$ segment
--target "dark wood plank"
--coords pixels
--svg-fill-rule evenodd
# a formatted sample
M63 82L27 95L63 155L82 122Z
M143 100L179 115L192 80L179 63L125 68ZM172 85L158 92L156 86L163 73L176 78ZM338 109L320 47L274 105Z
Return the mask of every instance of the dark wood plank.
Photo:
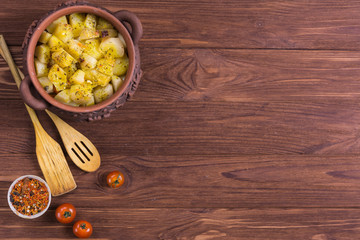
M90 1L113 11L127 9L137 14L143 23L144 33L140 46L144 76L133 99L107 119L95 122L78 122L70 117L63 118L95 143L102 157L101 169L93 173L85 173L68 160L78 186L77 190L54 199L48 213L39 219L28 221L16 217L10 210L5 197L0 198L0 235L7 238L66 239L73 237L70 225L61 225L55 221L54 212L58 205L65 202L74 203L78 210L77 219L86 219L94 224L94 239L169 239L186 240L231 239L264 239L354 240L359 236L360 165L358 159L360 147L358 130L360 121L359 80L360 73L359 34L360 3L354 0L310 2L306 0L286 1L236 1L232 0L202 1L189 0L181 1L122 1L108 0L100 2ZM5 196L12 181L20 175L31 174L42 176L35 154L35 139L32 125L5 62L0 57L0 134L0 158L2 162L0 173L0 195ZM0 33L5 35L17 64L21 66L22 56L20 45L28 25L54 7L59 1L36 2L3 0L0 5ZM112 190L105 185L105 175L116 168L125 172L126 182L122 189ZM60 138L53 124L43 112L39 112L40 119L46 130L60 143Z
M348 51L291 51L269 50L220 50L198 49L171 49L145 48L142 52L142 66L144 74L139 87L132 101L190 101L255 102L264 101L268 102L279 101L303 101L308 102L321 100L325 102L342 100L358 101L360 88L360 53ZM0 86L2 90L0 94L0 99L19 99L18 91L4 60L0 58ZM20 47L11 48L17 64L20 66L22 60Z
M268 50L240 50L178 49L145 49L142 53L145 57L142 63L145 73L138 92L136 94L136 100L153 100L214 101L238 102L281 101L312 101L316 100L333 101L348 99L354 100L359 98L360 84L359 80L360 70L360 54L356 52L342 51L290 51Z
M101 153L109 153L130 156L136 156L161 155L165 156L184 155L233 155L282 154L351 155L360 153L360 148L358 138L358 124L360 120L360 102L355 100L339 102L270 102L244 103L212 102L129 102L122 108L112 113L110 118L93 122L76 122L71 118L65 118L70 124L92 140ZM35 142L33 128L23 104L20 100L2 100L3 109L0 121L0 131L4 137L0 138L0 153L35 153ZM49 118L40 112L41 121L49 132L59 141L59 137Z
M218 240L222 239L233 240L243 239L256 240L274 239L285 240L301 239L318 240L332 240L336 239L347 240L352 240L360 234L359 209L234 209L168 209L164 208L158 209L149 208L143 209L131 208L121 209L117 208L111 209L83 208L79 206L78 211L79 218L83 218L93 223L94 231L91 238L100 239L138 240L149 239L174 240L178 239L187 240L193 239L198 240ZM13 214L8 213L9 209L0 208L0 233L8 238L67 239L73 237L71 225L63 225L55 221L53 208L45 215L38 219L29 221L20 219Z
M122 156L118 154L102 154L102 165L96 173L84 173L70 161L70 167L77 183L78 188L72 192L62 196L54 198L54 205L64 202L73 202L82 207L92 207L100 209L121 207L125 208L138 207L145 208L150 207L191 208L195 207L216 208L246 208L283 207L303 208L344 207L360 207L360 193L359 189L360 167L357 156L312 156L306 155L294 156L268 155L260 156L179 156L175 157L163 156ZM42 176L35 154L1 154L0 157L4 163L2 167L0 181L0 195L5 196L12 181L21 175L32 174ZM113 190L106 186L106 174L114 170L120 170L125 173L126 182L121 189ZM5 197L0 199L0 206L5 207L7 203Z
M119 2L114 0L98 2L99 1L89 0L91 2L114 11L125 9L132 11L138 15L144 26L144 35L141 46L148 47L206 47L229 48L288 48L297 49L301 48L312 49L359 49L359 18L360 4L357 0L343 1L334 0L310 2L306 0L288 1L254 1L250 0L242 1L229 0L223 1L199 1L195 0L181 1L123 1ZM2 0L0 11L0 32L4 34L12 45L20 45L27 29L32 21L39 18L57 5L60 1L50 0L36 5L24 0L17 1L7 0ZM25 8L27 11L18 11Z

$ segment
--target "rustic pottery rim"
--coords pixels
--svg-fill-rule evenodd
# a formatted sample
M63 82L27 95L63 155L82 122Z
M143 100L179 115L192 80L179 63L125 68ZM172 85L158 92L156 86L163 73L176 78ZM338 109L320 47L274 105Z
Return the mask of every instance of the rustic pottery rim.
M13 181L14 182L10 185L7 196L8 204L11 210L18 216L25 219L34 219L39 217L45 213L48 209L51 203L51 192L50 188L44 179L41 178L35 175L24 175L20 177ZM11 191L14 187L16 183L23 179L27 177L29 178L33 178L40 181L40 182L44 183L46 187L49 194L49 199L47 207L42 211L41 212L34 215L30 216L25 215L17 211L12 204L10 200L10 197Z
M136 63L135 60L135 46L130 34L124 25L113 14L102 8L87 4L85 5L81 4L81 5L66 6L66 7L58 9L46 16L38 25L31 38L27 47L26 60L24 66L27 70L32 83L37 91L46 102L58 108L69 112L80 113L90 113L102 109L116 101L125 91L133 76ZM129 65L124 82L120 87L111 97L100 103L86 107L75 107L64 104L56 100L43 89L35 73L34 61L35 49L41 34L46 28L50 24L55 20L62 16L76 12L91 13L103 18L111 23L123 37L126 43L129 60Z

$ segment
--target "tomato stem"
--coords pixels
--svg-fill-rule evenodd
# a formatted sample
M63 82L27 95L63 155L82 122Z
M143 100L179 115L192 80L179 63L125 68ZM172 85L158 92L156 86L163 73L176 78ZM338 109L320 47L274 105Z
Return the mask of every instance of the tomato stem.
M67 211L64 212L64 217L66 218L71 217L71 212Z
M115 186L119 184L119 180L117 178L114 182Z
M87 224L83 223L80 225L81 229L86 229L86 225Z

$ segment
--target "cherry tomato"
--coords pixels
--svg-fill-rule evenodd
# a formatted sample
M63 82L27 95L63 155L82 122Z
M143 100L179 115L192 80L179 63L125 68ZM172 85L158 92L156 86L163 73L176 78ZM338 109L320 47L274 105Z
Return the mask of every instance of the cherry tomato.
M110 172L107 176L107 184L112 188L117 188L123 185L124 181L124 175L119 171L112 171L114 172Z
M83 220L80 220L76 222L75 223L73 226L73 233L79 238L89 238L91 235L93 231L92 225L88 222Z
M63 203L65 204L61 204L56 210L55 215L57 220L61 223L67 224L73 221L76 215L76 210L74 206L72 204L68 203Z

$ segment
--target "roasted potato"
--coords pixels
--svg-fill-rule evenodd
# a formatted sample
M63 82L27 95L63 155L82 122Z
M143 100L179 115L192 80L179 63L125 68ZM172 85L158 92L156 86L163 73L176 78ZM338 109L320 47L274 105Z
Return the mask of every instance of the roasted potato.
M129 65L129 60L127 56L125 55L121 58L119 58L115 59L114 69L113 70L113 74L118 76L123 75L126 73Z
M85 53L83 53L79 59L80 65L82 70L92 69L96 67L97 59Z
M95 15L91 14L87 14L85 19L84 26L85 28L92 29L96 29L97 21L97 17Z
M116 92L123 83L123 82L125 78L125 76L119 77L114 75L111 77L111 81L114 91Z
M52 82L55 87L56 91L60 91L66 89L67 87L67 75L65 71L57 64L56 64L51 67L51 68L48 75L49 80Z
M92 90L92 89L89 85L81 84L75 84L70 86L70 99L75 103L80 105L84 105L90 101L93 95Z
M79 37L80 34L83 28L84 30L85 26L84 24L86 15L83 13L74 13L69 15L69 22L72 27L73 31L73 37L75 38Z
M71 83L69 84L83 84L85 81L85 72L81 70L77 70L70 78L69 82Z
M45 44L40 44L42 45L37 46L35 50L35 55L41 63L48 64L50 60L50 55L51 55L50 51L50 47L49 46Z
M85 48L84 43L83 45L80 41L73 39L72 39L67 42L67 44L66 49L69 54L74 58L78 61Z
M46 44L49 40L51 37L53 35L47 32L45 30L41 35L38 41L41 43Z
M76 60L68 53L62 48L60 48L60 49L52 54L52 58L55 62L56 63L63 68L67 67L76 62Z
M59 101L63 103L68 104L71 102L70 95L70 91L69 89L65 89L67 90L60 91L54 98Z
M107 99L111 96L113 95L113 88L111 84L109 84L103 87L99 86L94 89L94 94L96 104L97 103L99 103Z
M67 24L62 23L58 24L53 33L58 39L65 43L70 40L73 39L73 30L70 24Z
M61 40L56 37L57 36L52 35L48 41L48 43L47 43L51 50L51 51L55 52L53 51L58 51L60 49L65 47L65 45Z
M88 39L90 40L85 40L84 43L85 47L84 48L84 53L86 53L91 56L98 60L103 57L103 53L101 52L99 48L100 44L100 39Z
M96 28L99 29L113 29L113 27L111 23L110 23L106 20L102 18L99 18Z
M94 29L84 28L80 33L79 38L77 39L82 40L86 40L90 39L99 38L100 36L100 35L99 31L98 31Z
M47 93L52 93L54 92L54 88L52 82L47 78L49 77L42 77L37 79L39 80L39 81L41 85Z
M115 60L113 59L106 59L102 58L104 59L100 59L97 63L96 69L97 71L107 75L111 76L113 75L113 71L115 63Z
M41 62L37 59L34 60L35 65L35 69L37 77L46 77L48 74L49 70L47 66L47 64Z
M49 33L53 33L58 25L62 23L62 24L66 24L68 23L67 20L66 16L63 16L59 18L50 24L46 29Z
M73 106L91 106L100 102L110 97L114 92L118 90L123 83L129 64L129 59L127 55L126 44L121 34L106 20L93 14L79 13L73 13L67 16L62 16L49 25L39 38L38 45L35 50L34 63L37 76L42 87L57 100L65 104Z
M104 53L106 57L111 58L119 58L123 56L124 54L124 48L123 44L119 38L104 38L100 45L100 50Z

